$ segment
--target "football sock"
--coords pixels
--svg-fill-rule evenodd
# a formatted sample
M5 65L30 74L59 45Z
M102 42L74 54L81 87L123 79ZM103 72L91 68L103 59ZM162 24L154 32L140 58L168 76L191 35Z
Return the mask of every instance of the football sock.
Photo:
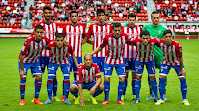
M53 80L53 97L56 96L57 96L57 80L56 75Z
M25 89L26 79L21 79L20 82L20 95L21 99L24 99L25 91Z
M135 83L135 87L136 99L140 98L139 97L139 94L141 86L141 79L136 79Z
M126 90L128 83L128 77L125 77L125 85L123 93L124 96L126 94Z
M52 100L52 95L53 85L53 81L52 80L48 80L47 83L47 89L48 95L48 99Z
M132 79L132 83L131 81L132 89L132 95L136 95L135 92L135 80L137 79L133 78Z
M155 78L154 80L150 80L151 82L151 86L154 92L155 97L157 98L158 97L157 90L157 83Z
M105 91L104 89L105 96L105 100L109 100L109 96L110 86L110 80L109 82L105 82L104 80Z
M186 79L180 79L181 85L181 90L183 99L186 99L187 89Z
M165 78L159 78L159 87L160 99L164 100L164 96L165 88Z
M124 91L125 86L125 82L120 82L119 80L118 91L118 96L117 100L121 100L121 97Z
M40 91L42 83L42 80L35 79L35 98L38 98L39 96Z
M96 89L94 94L91 96L95 97L102 93L103 91L104 90Z

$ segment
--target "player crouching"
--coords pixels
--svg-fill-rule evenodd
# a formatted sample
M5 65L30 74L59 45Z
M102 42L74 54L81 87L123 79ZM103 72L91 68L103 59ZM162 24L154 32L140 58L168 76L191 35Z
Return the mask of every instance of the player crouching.
M90 94L91 96L90 98L93 104L98 104L95 98L97 96L102 93L104 89L104 85L100 82L102 81L100 72L99 67L95 64L92 63L92 56L88 54L87 53L84 57L84 62L85 64L80 67L77 71L77 76L76 80L78 81L73 82L70 86L70 92L76 97L74 105L75 104L80 104L81 106L85 105L83 96L82 91L82 89L86 89L90 90ZM78 93L79 91L79 95L78 97ZM96 80L97 77L97 82Z

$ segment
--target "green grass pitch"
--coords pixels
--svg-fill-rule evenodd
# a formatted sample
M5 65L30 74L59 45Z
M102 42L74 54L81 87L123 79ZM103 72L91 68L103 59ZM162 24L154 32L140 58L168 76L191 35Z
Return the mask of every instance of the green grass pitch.
M92 105L92 103L87 101L89 97L88 91L84 90L83 93L86 106L82 107L78 105L74 105L72 98L73 98L72 94L69 94L69 99L72 103L71 105L67 105L62 102L53 102L53 104L47 105L42 105L42 106L34 104L30 102L34 97L34 78L32 78L29 70L26 85L26 89L25 96L26 106L19 106L20 97L19 86L19 82L20 80L18 70L18 56L22 46L25 39L0 39L0 110L3 111L27 110L30 111L35 110L39 111L50 110L96 110L100 111L104 110L135 110L133 111L141 110L139 111L146 110L154 110L152 111L161 110L165 110L169 111L178 110L180 111L185 110L199 110L199 67L199 61L198 57L199 53L199 40L176 40L180 42L183 48L183 52L184 64L186 69L187 75L187 80L188 90L187 97L191 105L189 106L185 106L181 104L182 98L180 88L180 83L178 78L173 68L170 72L168 76L167 93L167 97L168 101L164 104L159 106L155 106L155 102L151 101L147 101L146 98L149 92L146 69L143 74L142 85L140 95L141 102L137 104L133 104L133 102L131 99L131 75L129 78L126 97L125 105L120 105L116 104L117 95L118 79L116 72L114 71L111 78L110 103L105 106L101 105L104 99L104 92L96 98L99 104L97 105ZM43 81L39 99L44 103L47 99L47 71L43 75ZM63 76L59 68L57 73L58 83L58 89L57 93L59 98L61 99L62 93L62 84ZM83 54L92 52L92 46L88 44L84 44L82 48L83 50ZM158 74L158 70L156 70L156 78L159 78ZM71 82L73 82L73 74L71 74ZM156 80L159 81L159 79Z

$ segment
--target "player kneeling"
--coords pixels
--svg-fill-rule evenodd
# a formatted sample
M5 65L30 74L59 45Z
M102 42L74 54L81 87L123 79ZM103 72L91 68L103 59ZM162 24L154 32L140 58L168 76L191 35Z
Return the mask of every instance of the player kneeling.
M77 81L73 82L70 86L70 92L76 97L74 105L75 104L85 105L82 92L82 89L86 89L90 90L90 94L91 96L90 98L93 104L98 104L95 98L97 96L102 93L104 89L104 85L100 82L102 81L100 72L99 67L95 64L92 63L92 56L88 54L87 53L84 57L84 62L85 64L80 67L77 71ZM96 78L97 76L97 80L96 82ZM78 97L78 93L79 91L79 95Z
M47 49L51 51L51 56L50 61L48 67L48 79L47 83L48 99L44 104L51 104L52 102L52 97L53 83L53 79L56 75L56 72L59 67L60 67L64 77L64 82L63 80L64 88L64 103L67 104L71 104L71 103L68 99L69 90L70 82L70 78L69 68L70 70L69 61L67 55L69 53L70 53L77 67L79 67L79 63L78 65L77 60L73 52L72 46L70 44L64 43L64 35L62 33L58 33L56 36L55 41L51 42L47 47Z
M164 98L165 86L165 79L169 72L171 68L174 68L180 80L181 86L182 98L183 96L182 104L186 105L190 105L187 99L186 100L187 88L186 79L186 75L183 63L182 52L182 46L177 42L173 40L171 40L172 38L172 32L169 30L165 30L163 34L164 36L164 40L161 40L158 44L158 46L162 49L164 58L161 65L159 75L160 73L159 80L159 84L160 100L155 103L155 105L157 105L164 104L165 102L163 96Z

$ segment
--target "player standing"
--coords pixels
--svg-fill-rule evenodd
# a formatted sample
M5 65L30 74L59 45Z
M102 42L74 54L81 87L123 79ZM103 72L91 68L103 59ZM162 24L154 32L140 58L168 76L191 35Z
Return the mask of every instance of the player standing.
M52 102L52 97L53 83L53 79L55 75L56 77L56 72L59 67L60 67L64 77L64 82L63 80L64 86L64 103L67 104L71 104L71 103L68 99L69 89L70 83L70 79L69 68L70 70L69 61L67 55L69 52L74 60L76 66L79 67L79 64L78 64L74 53L73 52L72 46L69 44L66 46L65 47L64 40L64 35L61 33L57 33L56 36L55 41L51 42L47 47L47 49L51 51L51 55L50 62L48 68L48 79L47 83L48 99L44 104L51 104Z
M101 9L98 9L97 12L98 22L90 25L88 32L86 36L88 37L84 39L88 39L92 37L93 43L93 51L98 47L101 45L102 41L105 37L105 35L107 35L111 33L112 32L112 28L111 24L105 23L105 11ZM94 55L93 54L92 60L93 58L93 63L96 63L100 68L100 70L103 74L104 70L104 66L105 56L107 48L106 46L105 48L104 48L99 52Z
M125 44L124 49L124 57L126 73L125 82L125 87L124 92L122 96L122 101L126 100L125 99L125 96L128 80L129 71L132 71L132 83L131 81L132 87L132 96L133 96L132 98L134 101L135 97L135 77L136 79L135 70L135 60L136 52L136 48L135 46L131 46L127 44ZM142 28L140 26L136 25L135 26L136 19L136 15L134 13L130 13L128 16L128 27L124 27L122 28L122 32L126 33L127 34L129 38L134 38L140 36L141 31L142 33Z
M42 25L43 27L44 33L44 37L45 35L48 39L53 40L55 39L55 36L58 32L58 27L56 22L52 21L51 22L52 10L50 6L45 6L43 9L43 14L44 20L37 24L38 25ZM45 68L46 66L48 67L49 62L50 58L51 54L50 56L50 51L46 49L44 49L44 52L43 50L39 57L39 61L41 66L42 72L43 73L45 72ZM56 101L60 101L57 96L57 80L56 75L53 80L53 100Z
M186 105L190 105L187 99L186 100L187 88L186 79L186 75L183 63L182 50L182 46L177 42L173 40L172 39L172 32L169 30L165 30L163 34L164 36L164 40L161 40L159 44L158 43L158 47L160 47L163 52L164 59L163 60L160 68L159 75L160 73L159 80L159 84L160 100L155 103L157 105L159 105L165 103L164 99L165 85L165 81L166 77L168 74L171 68L174 68L180 80L181 86L182 98L182 104Z
M90 90L91 100L93 104L98 104L95 98L97 96L102 93L104 89L104 85L101 82L102 80L99 67L95 64L92 63L92 56L88 54L87 53L84 57L84 62L85 64L81 66L78 70L77 77L77 81L73 82L70 86L70 90L72 94L76 97L74 105L75 104L80 104L81 106L84 105L84 100L82 92L82 89L86 89ZM79 91L79 95L78 97L78 93ZM97 82L96 80L97 77Z
M42 73L41 68L39 63L38 58L39 55L50 42L51 41L47 38L42 36L43 34L43 26L39 25L35 26L34 35L25 40L24 44L19 55L19 64L20 82L20 96L21 98L19 106L20 105L25 105L25 98L24 100L25 92L25 88L27 73L28 69L31 69L32 76L36 78L35 81L35 97L33 101L33 103L41 105L43 105L43 103L38 100L39 94L41 88L42 82Z
M108 48L105 59L104 70L104 76L105 96L105 100L102 104L104 105L109 104L109 98L110 82L110 78L112 74L113 68L115 67L117 73L119 78L118 95L117 99L117 103L120 104L124 105L124 103L121 99L121 97L123 93L125 85L125 82L124 82L126 74L125 73L125 67L123 54L124 50L123 51L125 43L128 39L128 36L124 33L120 31L122 31L120 23L117 22L113 24L113 33L110 34L105 36L101 45L96 48L91 54L92 55L96 54L97 53L103 49L104 47L108 46Z
M160 24L159 23L160 17L160 13L156 11L154 11L153 13L152 11L151 18L151 19L153 23L151 24L149 24L143 27L143 31L148 31L150 34L150 36L155 37L161 39L163 39L163 32L168 29L165 28L165 27ZM154 48L154 52L155 64L156 68L160 69L161 63L163 59L163 53L161 49L159 47L155 46ZM151 100L153 96L154 96L153 91L151 86L149 77L148 76L148 81L150 90L150 94L148 96L146 100ZM167 100L166 97L166 90L165 92L164 98L165 102ZM167 80L165 83L166 85Z
M137 103L140 102L139 94L140 92L141 84L141 80L144 67L145 64L146 66L150 80L151 86L154 92L155 97L154 101L157 101L158 99L157 88L157 84L155 76L155 64L154 55L153 50L154 52L154 47L159 41L159 39L155 38L151 38L149 32L147 31L142 31L140 35L140 38L131 38L130 40L130 44L136 46L137 50L135 61L136 77L135 86L136 98L133 103Z

